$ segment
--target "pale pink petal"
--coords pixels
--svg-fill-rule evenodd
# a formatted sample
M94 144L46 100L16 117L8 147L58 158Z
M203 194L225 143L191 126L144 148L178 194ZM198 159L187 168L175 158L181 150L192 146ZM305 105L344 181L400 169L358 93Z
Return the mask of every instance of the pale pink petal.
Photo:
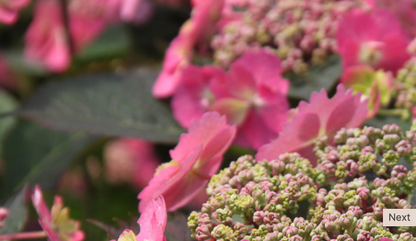
M54 231L52 229L52 219L51 214L43 198L43 196L41 188L37 185L38 186L35 186L34 192L32 198L33 204L39 216L39 223L42 227L42 229L46 232L48 236L51 241L61 241L59 238L58 234Z
M142 190L138 197L141 201L139 207L139 211L143 212L145 207L150 200L158 196L162 195L164 198L168 209L170 210L172 206L176 206L178 201L183 201L180 199L188 199L191 197L183 195L179 200L177 198L178 194L177 191L176 186L180 186L188 180L184 178L193 166L197 161L202 149L202 145L196 145L198 146L193 146L193 150L188 152L186 156L181 160L180 164L177 162L171 164L164 169L156 173L152 180L149 183L147 187Z
M217 172L221 164L222 156L234 139L236 131L236 127L227 125L224 117L215 112L208 112L202 116L201 120L194 120L189 127L189 134L183 134L176 148L170 152L172 159L170 163L162 165L147 187L139 194L138 198L141 199L140 206L140 212L145 207L150 199L162 195L170 212L183 206L194 198L204 187L215 172Z
M292 120L284 124L278 138L272 142L261 147L260 148L256 158L260 160L271 160L276 159L282 154L289 152L297 152L310 160L315 166L316 162L316 157L313 152L314 142L323 135L327 135L330 141L337 131L342 128L351 128L358 127L365 119L368 111L366 107L367 101L361 102L361 94L352 95L352 90L345 91L343 86L339 84L336 95L331 99L328 99L325 89L318 93L314 92L310 99L310 103L302 102L299 104L298 111L294 116Z
M104 153L105 165L105 176L107 180L114 184L129 183L139 188L145 187L152 178L154 173L160 162L155 155L152 143L144 140L132 138L121 138L111 142L107 145Z
M195 120L191 122L188 132L188 134L184 134L182 135L178 144L175 149L170 151L171 158L177 161L181 160L192 150L194 146L200 143L204 143L204 149L202 153L202 160L205 160L216 155L222 155L227 148L228 142L234 138L236 130L234 126L227 125L225 116L220 116L220 114L216 112L209 112L204 114L200 120ZM218 138L222 139L221 143L225 146L217 145L217 148L211 148L211 143L214 138ZM227 133L226 135L222 134L221 135L218 133Z
M140 232L137 236L137 241L145 241L149 240L156 241L165 241L164 232L166 227L167 221L167 214L165 201L162 196L159 196L154 199L150 200L145 207L144 207L138 223L140 226Z

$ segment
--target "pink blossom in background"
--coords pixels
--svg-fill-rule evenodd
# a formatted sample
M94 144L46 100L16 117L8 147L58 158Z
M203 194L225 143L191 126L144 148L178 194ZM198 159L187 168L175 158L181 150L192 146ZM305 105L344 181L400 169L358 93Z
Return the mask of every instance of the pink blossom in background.
M105 177L109 182L114 184L129 183L140 189L146 186L153 176L160 163L154 152L154 148L152 143L144 140L132 138L120 138L110 142L106 147L104 152L105 166Z
M336 36L339 54L341 55L344 70L351 66L365 64L377 69L395 72L402 67L404 63L408 60L410 56L407 52L406 49L411 40L408 34L403 30L399 21L393 13L385 9L375 9L370 12L366 12L359 10L352 11L344 15L339 22L338 31Z
M118 5L120 0L109 0L105 1L97 0L71 0L69 3L69 25L70 29L71 39L74 45L75 51L79 51L94 40L105 28L109 24L115 21L117 22L114 10Z
M232 64L229 72L227 73L215 67L206 66L202 68L193 66L184 69L181 81L172 99L172 108L175 117L182 126L187 128L193 118L200 118L205 111L215 111L227 116L227 123L239 126L235 143L255 149L275 138L280 130L281 126L286 120L289 105L286 99L286 95L289 89L289 82L281 76L280 60L275 55L263 50L247 52Z
M324 135L328 135L329 142L337 131L343 128L355 128L362 124L366 117L367 113L367 101L361 101L361 94L352 95L353 90L346 90L341 84L337 88L337 92L333 98L329 99L324 89L319 92L312 93L309 103L303 101L298 104L298 112L294 115L292 120L284 124L278 138L270 143L265 145L260 148L256 156L257 160L269 160L277 159L281 154L295 152L310 160L316 166L316 157L313 152L314 142Z
M183 75L180 81L180 83L172 98L171 105L175 119L179 122L182 127L188 128L193 119L200 119L205 112L209 111L215 100L214 94L210 86L215 81L223 82L225 80L226 74L223 70L217 67L207 65L202 67L191 65L183 69Z
M139 194L138 198L141 199L139 212L143 212L145 207L150 200L161 195L164 197L168 211L173 211L185 205L195 197L203 189L210 179L219 170L222 160L222 156L231 144L234 139L236 132L236 126L231 126L226 124L226 117L214 112L208 112L202 116L201 120L194 120L190 126L187 134L182 135L178 144L175 149L170 151L172 161L161 165L147 187Z
M35 62L40 62L48 69L55 72L60 72L66 70L69 66L71 61L70 52L61 13L60 1L51 0L37 0L34 11L34 18L26 33L25 40L26 44L24 52L26 58L31 61Z
M215 24L219 16L225 0L206 0L194 8L192 17L182 26L178 35L170 44L170 45L166 52L163 64L162 69L153 87L153 95L157 98L164 98L169 97L173 94L177 87L183 74L183 68L191 64L194 50L197 44L203 42L204 38L209 35L214 30Z
M70 42L67 35L62 14L61 2L53 0L40 0L36 2L34 14L34 18L26 34L25 39L26 44L25 49L25 55L28 60L35 63L39 63L52 72L62 72L69 68L71 61ZM75 51L79 51L92 42L104 29L107 25L116 21L114 9L118 9L118 0L101 1L99 0L73 0L69 2L68 12L69 20L69 35Z
M385 8L395 13L401 23L403 28L413 37L415 37L416 35L416 8L415 1L413 0L371 0L375 3L373 3L373 7L378 7Z
M393 240L389 238L383 237L384 238L380 238L379 241L393 241Z
M54 203L50 212L44 201L42 191L39 186L36 186L32 198L33 204L39 216L39 222L45 232L51 241L80 241L84 240L84 233L79 230L80 226L80 223L69 218L69 212L68 208L63 208L63 199L59 196L55 196Z
M12 24L16 22L18 17L18 11L22 8L29 4L30 0L1 0L0 3L0 23L8 24Z
M119 0L120 2L120 11L119 15L121 20L127 22L132 22L136 24L142 24L148 21L153 15L154 10L153 1L149 0Z

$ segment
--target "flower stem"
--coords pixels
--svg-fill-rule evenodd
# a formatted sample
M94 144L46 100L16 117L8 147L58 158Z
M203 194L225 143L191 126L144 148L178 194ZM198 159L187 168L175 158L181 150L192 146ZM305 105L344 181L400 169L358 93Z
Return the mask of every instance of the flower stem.
M9 240L26 239L36 239L48 237L47 236L45 231L36 231L34 232L28 232L18 233L12 234L0 235L0 240Z

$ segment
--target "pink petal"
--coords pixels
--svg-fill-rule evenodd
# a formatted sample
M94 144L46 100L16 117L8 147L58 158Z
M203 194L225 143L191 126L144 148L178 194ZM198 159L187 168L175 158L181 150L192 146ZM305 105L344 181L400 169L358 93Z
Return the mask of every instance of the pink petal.
M144 241L148 240L157 241L165 241L164 232L166 227L167 221L167 214L165 201L162 196L159 196L154 199L150 200L144 209L142 213L138 222L141 231L137 237L137 241Z
M289 81L281 77L281 70L280 61L275 54L270 53L263 49L261 50L252 50L247 52L233 63L231 68L233 72L233 68L242 68L247 70L251 72L255 80L258 85L265 85L269 87L272 91L278 91L285 96L289 90Z
M161 72L158 77L153 87L153 94L158 98L165 98L171 96L179 85L182 74L182 69L190 64L193 55L193 51L196 44L213 31L213 26L216 20L219 16L219 13L223 6L224 0L217 0L215 1L204 1L195 8L194 7L192 18L185 23L181 28L179 35L172 41L167 51Z
M43 63L42 64L52 71L60 72L68 68L70 64L70 56L68 44L66 38L60 6L58 2L49 0L41 0L36 2L34 18L26 34L25 39L26 44L25 49L25 55L30 61Z
M200 143L204 143L204 149L206 149L205 145L209 144L213 138L222 137L218 133L225 132L230 134L221 138L225 141L221 142L227 142L231 139L233 139L236 131L236 127L227 125L225 117L216 112L209 112L205 113L199 121L196 120L192 121L187 134L182 135L178 144L175 149L170 151L172 159L178 161L183 159L190 151L194 146ZM212 150L212 148L207 148L208 152L203 151L203 161L210 156L221 155L229 146L219 146L217 150Z
M177 202L182 202L181 198L187 200L193 197L191 196L180 195L179 200L178 199L178 194L176 186L180 186L188 180L184 178L191 169L198 159L202 149L202 145L194 146L194 149L187 154L181 162L176 165L171 165L167 167L163 170L155 174L155 175L146 188L144 188L138 197L141 201L139 207L140 212L143 212L146 205L151 199L161 195L164 196L165 201L168 209L170 210L172 205L173 206L177 205Z
M314 92L310 99L310 103L302 102L299 104L298 111L294 116L292 120L283 125L278 138L272 142L261 147L256 157L259 160L271 160L276 159L282 154L289 152L297 152L304 157L309 159L315 166L317 157L313 154L314 141L324 135L328 135L330 141L337 131L342 128L353 128L358 126L364 121L368 111L366 107L366 101L361 102L361 94L352 95L352 90L345 91L343 86L339 84L336 95L331 99L328 99L325 89L318 93Z
M213 94L209 88L210 83L213 79L218 78L223 79L225 74L221 69L211 66L199 67L191 65L185 68L179 85L173 96L171 104L174 115L176 119L183 127L188 128L192 119L200 119L202 116L210 107L214 98Z
M194 198L204 187L212 175L218 170L221 163L223 153L227 150L235 137L236 127L227 125L224 117L215 112L205 113L200 121L194 120L189 127L189 134L183 134L176 148L170 152L173 160L168 164L163 164L160 171L158 171L147 187L139 194L138 198L142 200L140 203L140 210L142 211L146 204L150 199L161 195L164 197L168 210L172 211L181 207Z
M1 22L5 24L12 24L16 22L18 15L18 11L22 8L29 4L30 0L5 0L1 2L0 3L0 22Z

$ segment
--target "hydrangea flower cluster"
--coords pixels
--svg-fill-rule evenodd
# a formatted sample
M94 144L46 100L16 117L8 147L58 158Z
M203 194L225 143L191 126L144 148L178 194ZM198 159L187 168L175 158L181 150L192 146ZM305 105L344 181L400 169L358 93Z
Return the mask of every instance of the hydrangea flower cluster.
M383 240L387 238L394 240L415 240L416 229L412 227L389 228L382 225L382 209L387 208L406 209L412 207L406 199L416 186L416 165L408 165L415 162L416 142L416 122L409 131L403 133L398 125L386 125L381 129L370 127L347 129L342 129L333 137L334 145L327 144L333 142L325 136L315 143L315 152L319 162L315 168L308 160L295 153L286 153L273 160L256 160L250 156L243 156L212 178L207 189L209 199L203 206L200 212L192 212L188 220L188 225L197 240L358 240Z
M368 5L359 0L347 1L343 0L339 1L317 0L302 1L284 0L273 0L259 1L245 0L236 4L237 9L235 14L241 14L235 19L227 22L220 33L213 37L211 45L215 52L214 58L217 63L224 67L228 67L232 61L248 50L266 46L275 50L282 61L282 66L284 71L292 70L297 73L304 72L310 64L322 64L331 53L335 53L337 48L336 37L338 22L342 15L352 9L360 8L364 8Z
M416 87L415 89L416 83L415 84L416 76L416 59L413 58L406 62L403 68L399 70L397 76L395 80L395 87L397 98L395 104L395 108L400 109L404 109L408 111L403 112L405 118L411 117L411 110L416 104Z

